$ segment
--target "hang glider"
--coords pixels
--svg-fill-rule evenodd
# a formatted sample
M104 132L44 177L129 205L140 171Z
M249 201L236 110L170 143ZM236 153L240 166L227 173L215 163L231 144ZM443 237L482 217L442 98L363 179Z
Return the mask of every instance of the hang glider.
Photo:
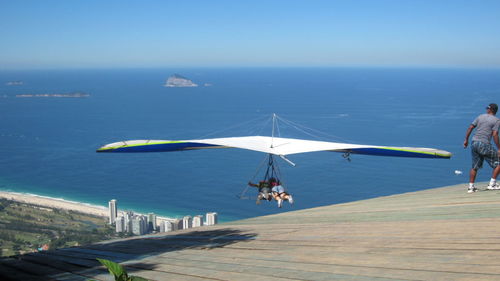
M130 140L117 142L105 145L96 150L100 153L131 153L154 152L165 152L208 149L236 148L259 152L268 154L267 168L263 178L258 184L253 184L253 178L237 198L244 199L249 186L259 187L259 197L262 192L260 185L261 183L269 189L271 185L271 178L274 184L272 188L283 187L278 165L273 161L276 155L295 167L295 164L286 157L290 155L302 153L326 151L343 153L343 156L349 160L351 154L358 154L382 156L425 158L451 158L452 154L447 151L431 148L365 145L334 142L298 139L281 137L280 130L276 120L281 120L288 125L314 137L306 128L298 124L281 118L273 113L272 124L272 136L249 136L184 140ZM279 208L285 199L279 191L275 191L280 198L273 197L278 201ZM288 194L290 202L292 196ZM276 130L278 137L274 134ZM257 202L262 199L257 198Z
M174 141L164 140L133 140L117 142L105 145L98 149L97 152L121 152L125 153L132 152L165 152L204 149L225 148L237 148L266 153L279 156L288 161L285 157L289 155L301 153L325 151L339 152L349 154L359 154L383 156L408 157L423 158L449 158L453 155L447 151L431 148L385 146L365 145L320 141L276 137L264 136L246 136L242 137L216 138L207 139Z

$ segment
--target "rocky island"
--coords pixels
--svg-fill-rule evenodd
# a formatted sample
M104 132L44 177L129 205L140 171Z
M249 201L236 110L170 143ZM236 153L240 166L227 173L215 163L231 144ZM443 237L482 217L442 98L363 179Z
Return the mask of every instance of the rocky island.
M198 87L198 84L195 83L191 80L178 74L174 74L168 78L164 86L167 87Z

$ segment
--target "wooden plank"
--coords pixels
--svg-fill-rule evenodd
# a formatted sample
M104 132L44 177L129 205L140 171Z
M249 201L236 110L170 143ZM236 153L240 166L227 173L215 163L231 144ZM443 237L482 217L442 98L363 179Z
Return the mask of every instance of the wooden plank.
M104 247L99 244L95 244L88 247L80 247L82 248L77 247L62 249L57 250L60 251L76 252L75 253L81 252L87 254L93 254L102 256L106 256L112 258L127 260L128 259L133 259L137 258L137 255L124 253L109 251L103 250Z
M176 265L172 264L152 263L151 264L145 263L140 263L138 264L127 264L125 268L135 268L148 270L154 270L154 272L162 272L179 275L183 275L187 277L204 278L211 280L226 280L230 281L235 280L261 280L272 281L295 280L301 280L296 278L292 279L280 278L256 274L249 274L234 272L223 271L223 270L201 268L190 266ZM137 274L142 276L140 271L138 271Z
M89 268L97 266L101 265L100 264L97 260L91 260L83 258L75 257L65 257L57 255L50 253L39 253L32 255L32 256L39 259L44 259L57 261L62 262L73 265L79 266L85 268Z
M20 272L36 276L40 276L39 277L63 272L64 271L54 269L49 267L42 266L38 264L23 260L21 259L13 258L9 260L7 260L2 262L3 265L13 268Z
M225 272L228 277L234 274L245 274L245 277L238 277L234 280L242 280L238 278L243 278L246 280L266 278L273 279L300 280L308 280L313 277L316 280L332 280L332 278L341 280L364 279L371 280L380 278L385 280L394 279L389 276L381 277L370 275L365 276L357 274L352 274L346 271L343 273L336 272L331 270L332 266L330 265L325 266L323 271L317 271L311 270L310 265L304 265L300 267L295 263L288 263L287 266L280 266L284 263L278 263L274 264L273 261L269 261L265 264L259 264L251 261L248 263L239 263L229 260L221 258L215 258L210 260L204 259L190 259L170 257L166 258L158 257L150 261L156 265L160 264L166 267L171 266L194 267L207 270L215 270L219 272ZM396 280L402 280L400 277Z
M175 254L162 255L163 260L155 257L154 262L161 263L170 263L175 260L182 264L199 264L203 266L208 263L218 268L223 268L217 263L226 264L235 270L240 270L244 268L249 271L249 265L261 272L273 272L273 274L283 271L293 272L294 276L314 276L315 281L325 274L339 274L372 277L405 279L409 276L414 276L418 275L427 280L439 277L438 279L452 279L462 276L468 276L488 278L499 278L498 269L498 265L473 264L457 263L448 268L442 264L435 265L431 262L426 262L422 259L415 265L412 260L405 264L398 263L397 259L388 261L384 260L384 254L372 259L359 260L354 261L340 257L335 261L330 260L313 262L291 261L282 257L289 257L291 253L285 251L279 255L255 257L249 258L242 254L225 255L208 253L203 255L198 254ZM305 274L297 274L296 271L303 271ZM263 270L259 269L264 266ZM359 254L356 258L360 258Z
M50 253L53 255L64 257L68 257L79 258L89 260L96 261L97 258L99 258L111 260L118 263L129 260L130 259L118 258L114 256L105 255L101 253L94 253L90 254L85 252L79 251L67 251L57 250Z
M94 277L93 276L91 280L88 276L84 276L71 273L68 272L57 274L49 276L47 276L55 280L60 281L80 281L99 280L97 281L110 280L108 279L99 279Z
M77 273L71 273L61 274L50 276L50 277L55 279L56 280L83 280L87 281L91 280L110 281L114 281L114 277L110 274L109 274L108 270L103 267L99 267L95 268L83 270Z
M21 258L24 260L41 265L53 268L61 271L70 272L77 272L86 269L86 267L79 266L61 261L54 258L37 256L23 255Z
M27 273L23 271L21 271L14 267L10 267L5 265L6 261L7 260L3 259L1 260L0 261L0 280L5 281L15 281L20 280L33 281L54 280L52 279L43 277L30 274Z

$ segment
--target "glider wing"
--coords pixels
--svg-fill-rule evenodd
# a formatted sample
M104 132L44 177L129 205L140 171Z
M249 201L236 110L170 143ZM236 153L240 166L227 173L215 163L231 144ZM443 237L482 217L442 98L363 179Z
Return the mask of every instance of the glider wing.
M357 154L404 157L429 158L449 158L453 155L447 151L430 148L406 147L364 145L308 140L285 138L261 136L248 136L244 137L216 138L211 139L189 140L179 141L157 140L136 140L124 141L113 143L103 146L96 151L99 152L163 152L202 149L215 148L238 148L284 156L292 154L323 151L330 151Z

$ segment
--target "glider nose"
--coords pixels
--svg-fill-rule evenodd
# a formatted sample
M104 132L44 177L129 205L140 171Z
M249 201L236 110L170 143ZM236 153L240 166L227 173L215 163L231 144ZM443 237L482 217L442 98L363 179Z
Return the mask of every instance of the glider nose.
M109 149L106 149L105 146L103 146L99 148L95 151L98 153L103 152L109 152Z
M105 146L103 146L99 148L95 151L98 153L105 152L110 152L114 149L109 148Z
M116 143L107 144L103 146L102 146L95 151L99 153L102 152L112 152L117 148L124 145L124 142L114 142Z

